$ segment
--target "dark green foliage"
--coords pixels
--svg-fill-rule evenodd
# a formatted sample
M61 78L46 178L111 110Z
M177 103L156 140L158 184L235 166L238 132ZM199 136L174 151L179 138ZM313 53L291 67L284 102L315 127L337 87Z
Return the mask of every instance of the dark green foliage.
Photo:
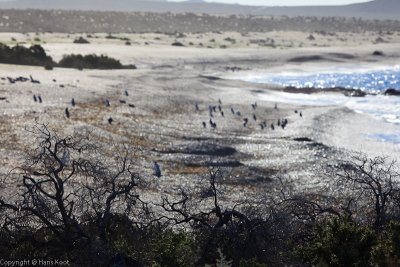
M369 266L372 249L376 244L377 240L376 234L369 227L359 226L341 219L334 219L320 223L315 226L313 238L303 247L299 249L299 251L307 262L311 262L313 265L320 266Z
M73 43L78 44L89 44L90 42L84 38L83 37L79 37L79 38L74 40Z
M239 267L266 267L269 265L262 263L260 263L254 258L250 260L242 260L240 263Z
M44 68L47 70L53 70L53 64L49 63L48 63L46 64L45 64Z
M192 266L194 260L197 256L195 242L192 236L186 233L182 232L176 232L169 230L163 231L165 232L160 232L157 239L152 246L154 255L155 262L158 266L167 267L175 267Z
M91 234L92 243L77 243L72 247L68 248L59 240L46 229L26 229L26 232L14 232L19 238L16 239L4 231L0 231L1 242L0 243L0 257L17 258L46 258L48 257L69 260L74 263L83 266L108 266L104 263L110 262L116 254L122 254L131 259L135 259L146 266L175 267L188 267L193 266L193 262L197 257L197 251L195 241L190 234L182 232L176 232L164 228L156 227L151 227L147 229L141 229L132 225L129 219L118 217L113 218L111 223L114 228L109 230L110 243L106 245L96 240L99 235L93 222L85 226L84 230Z
M378 266L389 266L391 267L400 266L400 222L391 222L388 227L388 228L385 232L381 234L379 244L373 249L372 254L373 262Z
M39 45L34 45L28 48L23 46L17 45L13 47L8 46L0 43L0 63L12 64L27 65L38 66L53 65L54 63L51 57L46 55L46 53L43 48Z
M113 34L109 34L104 38L109 39L118 39L118 37L111 35Z
M378 232L370 227L354 224L342 219L331 219L318 223L314 228L311 239L301 245L295 245L295 254L306 263L310 263L314 266L383 266L387 266L391 267L400 266L400 224L397 222L390 222L385 232Z
M106 160L108 156L100 154L100 147L87 136L75 136L64 138L52 133L44 124L38 128L36 148L26 155L27 160L14 177L13 189L19 190L15 201L0 197L0 258L48 258L70 260L73 266L113 266L120 258L127 262L126 266L176 267L203 266L263 267L268 266L386 266L391 267L400 266L400 225L397 207L400 200L400 192L394 179L387 183L387 178L392 179L396 173L390 168L385 170L385 161L378 158L366 170L378 169L380 190L388 188L394 205L385 210L388 216L375 228L374 209L369 203L360 201L360 192L368 193L364 187L353 187L357 197L352 204L361 206L362 213L347 207L343 211L335 201L320 194L287 195L284 183L280 201L263 202L255 209L252 202L245 210L220 204L220 200L224 195L224 188L220 185L226 174L218 168L209 168L209 176L200 186L200 190L188 194L182 187L179 197L172 199L163 195L161 202L152 207L140 197L139 186L147 186L140 174L132 171L135 162L129 149L116 156L113 162ZM366 178L355 171L361 170L348 164L341 166L346 172L346 177L356 183L367 182ZM72 151L73 158L66 162L60 159L63 151ZM66 197L64 193L74 191L74 199ZM75 185L83 175L88 182ZM375 172L369 171L369 178L376 177ZM202 205L211 199L211 206ZM201 205L192 207L193 201Z
M88 69L125 69L123 68L132 69L137 68L133 65L124 66L118 60L102 55L98 56L93 54L84 56L72 54L73 55L67 55L63 57L59 63L59 67L69 68Z
M183 46L185 45L180 42L176 41L171 44L173 46L185 47Z
M122 65L119 60L102 55L98 56L93 54L84 56L80 55L66 55L58 64L52 60L51 56L48 56L42 46L38 45L33 45L28 48L18 45L11 47L0 43L0 63L37 66L42 66L47 70L51 70L55 67L74 68L81 69L136 69L136 65Z

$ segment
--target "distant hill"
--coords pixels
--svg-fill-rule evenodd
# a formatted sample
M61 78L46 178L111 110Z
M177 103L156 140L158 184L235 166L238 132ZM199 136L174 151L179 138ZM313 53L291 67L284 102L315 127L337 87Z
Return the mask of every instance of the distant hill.
M0 2L0 8L7 9L13 8L18 9L25 9L29 8L38 9L88 10L103 11L128 11L151 12L170 12L179 13L186 12L231 15L229 14L246 15L274 15L303 16L328 16L359 17L371 19L390 19L399 20L400 8L400 0L376 0L364 3L340 6L313 6L291 7L246 6L234 4L228 4L210 3L199 0L190 0L183 2L168 2L164 0L64 0L15 0L7 2Z
M80 32L87 33L104 32L108 33L155 32L171 34L182 33L221 32L234 31L243 33L252 32L281 31L291 31L314 32L335 36L335 32L362 32L366 31L383 32L391 32L400 30L400 21L373 20L335 17L324 17L276 16L272 17L262 16L218 16L206 14L180 13L117 12L62 10L44 10L0 9L0 32L56 32L75 33Z
M170 2L159 0L147 1L149 0L15 0L8 2L0 3L0 8L9 9L11 8L22 9L32 8L37 9L52 9L75 10L111 11L122 11L153 12L167 12L182 13L186 12L216 14L250 14L257 9L256 7L210 3L196 1L182 2Z
M291 7L261 7L253 14L265 15L263 14L276 15L301 16L324 16L322 17L330 16L359 17L373 19L387 19L400 20L400 0L376 0L363 3L339 6L313 6Z
M195 3L205 3L205 1L203 0L188 0L184 2Z

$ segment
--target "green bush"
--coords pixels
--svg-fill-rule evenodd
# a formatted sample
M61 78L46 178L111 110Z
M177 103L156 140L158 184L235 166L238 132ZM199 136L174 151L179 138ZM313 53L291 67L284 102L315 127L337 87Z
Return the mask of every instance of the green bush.
M373 248L372 255L373 263L377 266L389 266L391 267L400 266L400 222L390 222L387 229L380 237L379 244Z
M196 252L196 248L194 240L189 234L182 232L175 232L171 230L167 230L160 233L157 240L152 246L154 249L154 259L153 266L172 267L182 267L186 266L188 267L193 265L194 261L197 257Z
M183 46L185 45L180 42L176 41L171 44L172 46L185 47Z
M129 65L125 66L120 63L120 61L103 55L98 56L93 54L84 56L72 54L73 55L65 55L61 60L57 66L66 68L89 69L134 69L137 68L133 65Z
M8 46L0 43L0 63L13 64L25 65L42 66L49 65L47 64L53 65L54 63L51 57L46 55L46 53L43 48L39 45L33 45L28 48L23 46L17 45L13 47Z
M254 258L250 260L244 260L240 261L240 263L239 267L267 267L267 264L262 263L258 263L258 261Z
M367 227L361 226L339 219L334 219L320 223L315 226L313 238L303 247L300 248L298 252L305 260L315 266L370 266L372 249L377 243L377 237L373 230Z
M38 45L33 45L29 48L18 45L11 47L0 43L0 63L37 66L42 66L47 70L51 70L56 66L65 68L90 69L136 69L135 65L122 65L119 60L102 55L98 56L93 54L84 56L80 55L65 55L59 63L54 62L52 58L48 56L42 46Z
M74 40L73 43L78 44L89 44L90 42L84 38L83 37L79 37L79 38Z

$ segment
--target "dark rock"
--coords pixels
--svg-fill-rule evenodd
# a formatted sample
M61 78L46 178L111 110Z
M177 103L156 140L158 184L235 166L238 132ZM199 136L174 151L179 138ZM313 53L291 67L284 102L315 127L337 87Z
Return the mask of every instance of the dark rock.
M400 96L400 90L393 89L391 88L392 89L387 89L384 93L384 95L389 95Z
M384 56L384 53L381 51L374 51L372 55L375 56Z
M365 97L366 95L367 94L363 91L358 89L354 89L348 90L345 89L343 92L345 96L354 97Z

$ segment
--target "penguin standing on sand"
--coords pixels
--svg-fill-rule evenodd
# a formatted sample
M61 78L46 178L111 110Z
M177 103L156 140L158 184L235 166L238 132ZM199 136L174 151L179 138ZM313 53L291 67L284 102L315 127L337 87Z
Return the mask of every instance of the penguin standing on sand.
M249 119L245 118L242 120L244 121L243 126L246 127L248 122L248 120Z
M161 170L159 164L155 161L154 160L153 169L153 175L154 175L159 178L161 177Z

